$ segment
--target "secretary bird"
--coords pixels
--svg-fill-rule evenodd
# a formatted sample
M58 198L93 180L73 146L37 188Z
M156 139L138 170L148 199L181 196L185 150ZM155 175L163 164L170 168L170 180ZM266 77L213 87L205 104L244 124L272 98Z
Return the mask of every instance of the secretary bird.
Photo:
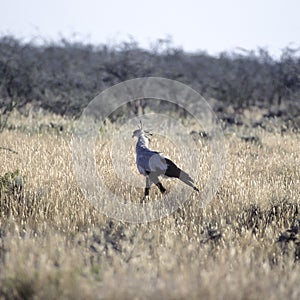
M134 131L132 137L136 137L138 138L136 146L136 162L139 173L146 177L146 185L143 200L149 195L150 187L153 182L159 189L162 194L163 194L167 191L158 178L160 175L173 178L177 178L194 189L195 191L199 192L199 189L195 186L194 181L187 173L182 170L173 162L169 159L165 157L159 152L149 149L149 139L148 135L152 135L148 132L143 130L142 122L138 129Z

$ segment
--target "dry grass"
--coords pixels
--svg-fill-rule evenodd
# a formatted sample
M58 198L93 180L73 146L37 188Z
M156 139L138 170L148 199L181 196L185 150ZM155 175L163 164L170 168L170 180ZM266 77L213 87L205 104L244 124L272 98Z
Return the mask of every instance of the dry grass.
M28 129L31 124L37 124L38 120L23 120L17 119L27 125L23 129L1 132L1 146L14 149L18 154L3 150L0 157L0 175L18 169L22 180L22 190L1 191L0 227L0 298L19 299L134 299L156 298L177 299L262 299L300 299L300 214L300 134L287 131L283 135L278 132L275 124L272 132L257 129L237 128L226 132L227 163L225 176L217 195L207 207L198 210L194 195L183 207L167 218L147 224L129 224L111 220L98 212L85 200L77 186L72 169L70 145L71 136L67 132L59 133L56 129L38 133ZM112 190L134 201L141 196L142 190L119 185L109 170L107 177ZM258 144L241 141L240 137L247 130L261 140ZM103 155L97 158L99 164L107 164L109 152L102 151ZM67 120L57 119L58 123L71 126ZM109 136L103 133L102 140L109 142ZM151 198L160 197L154 188ZM167 188L172 189L175 183L167 182ZM203 165L202 177L206 174L207 166ZM43 117L43 123L49 123L49 117ZM153 141L163 148L163 141Z

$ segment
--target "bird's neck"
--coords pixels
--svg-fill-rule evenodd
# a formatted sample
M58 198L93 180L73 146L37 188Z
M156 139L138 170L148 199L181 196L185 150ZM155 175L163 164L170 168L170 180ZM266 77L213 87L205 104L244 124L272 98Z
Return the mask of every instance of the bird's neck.
M149 139L143 134L142 134L138 137L138 141L136 147L148 148L149 143Z

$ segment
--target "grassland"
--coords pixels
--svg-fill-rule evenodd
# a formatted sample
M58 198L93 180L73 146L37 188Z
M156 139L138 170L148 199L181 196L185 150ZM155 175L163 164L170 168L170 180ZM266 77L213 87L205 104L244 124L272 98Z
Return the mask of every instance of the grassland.
M70 146L72 121L56 116L12 116L10 120L11 130L5 129L0 135L0 146L14 150L0 150L1 199L0 210L0 299L215 299L300 299L300 133L289 129L283 131L280 122L274 122L265 129L234 126L225 130L226 164L225 175L217 194L209 205L200 210L196 204L195 195L191 196L187 203L169 217L147 224L129 224L110 219L100 213L85 199L77 185L73 172ZM131 199L140 198L141 189L125 189L109 171L107 180L113 191ZM109 162L109 150L98 157L98 164ZM154 139L154 145L163 149L168 147L163 142ZM257 137L251 142L240 139L245 135ZM109 135L102 134L103 141L109 143ZM158 193L154 190L151 198L159 197ZM175 182L168 183L167 188L171 189ZM16 170L20 170L18 174L8 174ZM205 143L200 138L199 147ZM204 165L202 175L207 171ZM172 156L175 161L180 159Z

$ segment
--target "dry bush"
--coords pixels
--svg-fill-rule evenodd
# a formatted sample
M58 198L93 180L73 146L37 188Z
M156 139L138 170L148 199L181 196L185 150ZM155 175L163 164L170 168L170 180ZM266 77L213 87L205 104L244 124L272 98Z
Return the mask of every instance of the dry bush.
M72 121L64 119L56 119L56 123L65 125L63 132L51 131L36 132L30 128L39 121L32 121L11 118L11 123L24 122L15 130L1 132L1 145L17 152L2 151L0 159L0 175L19 169L19 176L26 178L21 191L9 192L1 190L0 223L0 298L19 299L98 299L140 299L144 298L191 299L207 298L216 299L300 299L300 266L299 262L300 234L299 214L300 204L300 135L296 132L287 131L283 133L274 126L273 133L257 128L235 127L226 130L225 144L227 152L225 177L214 200L202 210L198 208L195 193L191 196L187 203L167 218L146 224L129 224L109 219L97 211L83 196L77 185L73 172L70 146ZM115 193L122 194L130 199L139 201L142 190L121 185L108 168L106 179ZM97 158L99 164L109 162L109 151L104 151ZM152 141L157 148L169 149L164 141L159 139ZM240 139L247 134L259 137L259 143ZM43 124L50 124L57 116L43 116ZM203 171L198 183L204 178L209 168L203 160ZM104 132L100 138L109 146L110 136ZM178 182L167 182L168 189L172 189ZM174 160L180 161L175 152L170 154ZM160 197L153 187L152 197ZM200 140L199 147L206 143Z

